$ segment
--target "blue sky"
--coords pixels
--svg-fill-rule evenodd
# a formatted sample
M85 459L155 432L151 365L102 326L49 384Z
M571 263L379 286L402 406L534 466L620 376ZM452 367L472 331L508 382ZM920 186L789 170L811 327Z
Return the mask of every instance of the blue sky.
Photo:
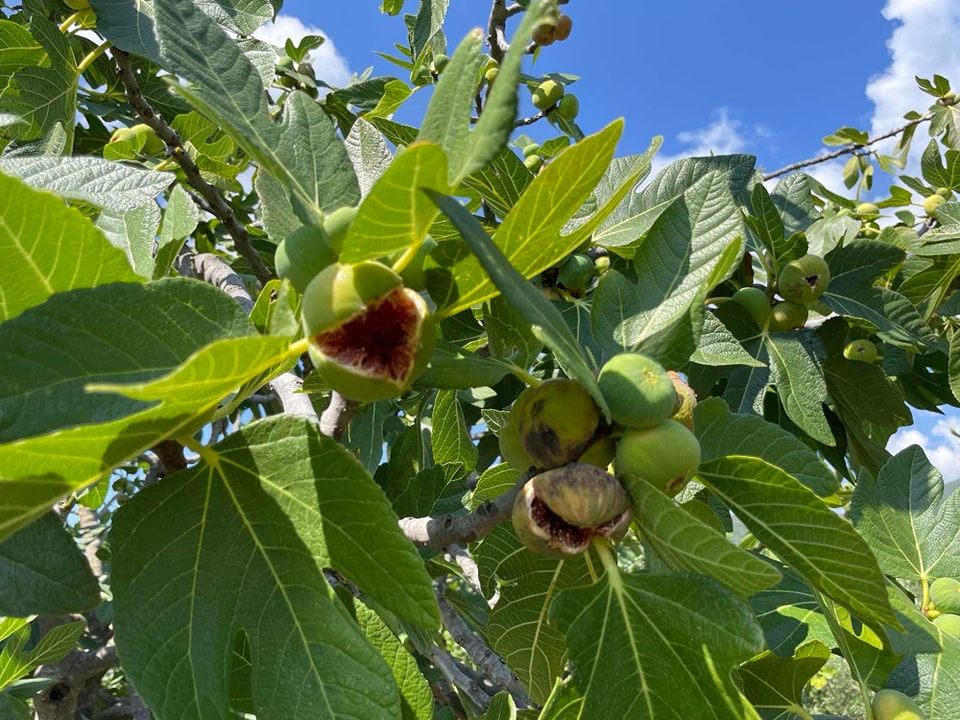
M617 154L641 153L654 135L664 135L658 168L677 157L692 154L746 152L757 155L760 168L772 169L822 153L821 137L846 124L877 133L899 125L904 111L926 108L928 98L915 89L914 75L944 74L960 88L960 0L807 0L800 2L757 0L687 0L667 3L650 0L573 0L563 8L575 23L569 40L547 47L529 73L565 72L583 78L571 89L581 100L580 126L589 134L622 115L627 123ZM398 69L375 55L374 50L392 52L394 42L404 38L403 20L379 14L379 0L360 0L332 5L305 0L286 0L278 24L265 26L257 35L275 43L310 32L324 35L329 40L313 57L318 76L339 85L371 65L375 74L398 74ZM946 416L915 412L917 425L893 438L892 451L918 442L949 480L960 479L960 445L948 430L960 427L960 412L948 407ZM453 47L470 28L486 25L489 2L452 0L447 23L448 42ZM832 189L841 190L840 161L809 170ZM417 121L424 105L416 100L398 113L397 120ZM549 128L528 131L529 135L549 137ZM416 11L416 0L406 0L407 12ZM916 143L919 150L925 144L922 130Z

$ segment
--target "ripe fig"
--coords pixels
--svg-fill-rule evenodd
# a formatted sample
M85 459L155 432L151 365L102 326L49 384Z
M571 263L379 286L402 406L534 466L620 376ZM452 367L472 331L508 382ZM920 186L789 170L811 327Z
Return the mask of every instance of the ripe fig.
M782 301L774 304L772 308L768 325L768 329L775 332L781 332L796 329L804 326L808 316L808 311L807 306L788 301Z
M334 263L311 280L304 291L302 305L303 326L310 341L310 354L318 371L331 388L348 398L363 402L390 398L403 393L427 366L435 339L433 321L426 303L419 294L403 286L401 278L389 268L377 262L366 261L353 265Z
M609 407L613 420L625 426L635 428L651 427L670 417L677 409L680 402L672 381L662 366L653 359L638 353L622 353L608 360L599 373L598 382L601 392Z
M595 266L593 260L586 254L577 253L569 257L560 268L558 276L561 283L567 288L575 291L584 289L589 283L595 272Z
M560 100L555 112L570 121L574 121L579 113L579 101L576 95L572 94L565 94Z
M874 715L874 720L925 720L925 716L917 704L909 697L893 689L883 689L875 693L872 702L872 707Z
M540 110L546 110L554 106L560 100L564 93L564 85L552 79L548 79L539 84L533 93L532 100L535 107Z
M925 198L922 204L924 212L928 216L932 216L935 210L942 205L947 202L946 198L938 194L934 194Z
M693 431L694 425L693 412L697 404L696 392L681 378L679 374L673 371L668 371L668 375L673 383L677 394L681 401L680 406L671 418L685 426L689 430Z
M536 174L543 165L543 158L539 155L532 155L525 158L523 162L527 169Z
M753 287L743 287L736 291L732 297L732 301L745 308L759 327L763 327L765 321L771 310L770 303L766 294L763 290Z
M626 430L618 442L614 466L618 478L629 474L643 478L660 489L669 496L674 496L687 485L699 466L701 454L699 442L690 430L674 420L665 420L654 427Z
M561 14L554 28L554 39L557 41L565 41L569 36L572 29L572 20L568 15Z
M165 149L165 144L153 131L148 125L141 123L128 128L122 127L115 130L111 136L109 143L123 141L129 142L135 145L142 143L139 150L145 155L156 156L162 154Z
M845 346L843 352L844 357L851 360L866 362L871 363L875 362L878 356L876 345L868 339L855 339Z
M532 39L535 44L542 46L548 46L553 44L555 40L555 30L553 25L547 24L542 24L535 29L532 34Z
M784 299L801 304L809 304L823 293L827 287L830 279L829 267L823 259L814 255L806 255L798 259L787 263L781 271L778 280L778 289L780 294Z
M524 450L533 460L533 464L539 468L555 468L574 461L591 441L600 422L600 412L587 390L576 381L565 379L548 380L537 387L528 388L518 398L511 413L510 423L515 423Z
M345 206L333 211L325 216L323 222L323 228L329 238L328 243L335 253L339 254L342 250L344 239L358 212L359 207Z
M944 613L933 619L933 624L937 626L940 631L957 639L960 640L960 615L949 613Z
M581 553L587 549L593 536L606 537L616 541L624 535L632 518L631 503L629 495L617 479L593 465L573 463L539 474L525 484L514 502L512 520L516 533L528 548L536 553L552 557L570 557Z
M275 254L275 264L278 277L290 280L291 285L299 292L303 293L310 281L323 270L336 261L336 255L330 246L329 236L321 226L302 226L286 237L277 247Z
M947 577L938 578L931 583L929 590L931 600L939 611L946 613L960 613L960 580Z

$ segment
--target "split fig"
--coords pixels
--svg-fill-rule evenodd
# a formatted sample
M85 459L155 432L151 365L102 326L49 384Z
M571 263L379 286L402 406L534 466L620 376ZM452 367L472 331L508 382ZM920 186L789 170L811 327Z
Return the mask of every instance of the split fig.
M699 466L701 454L699 442L692 432L675 420L665 420L652 428L627 429L618 442L614 465L617 477L631 475L643 478L670 496L674 496L688 484Z
M609 407L613 420L625 426L633 428L651 427L670 417L678 409L679 401L673 382L663 367L655 360L639 353L622 353L609 359L599 373L598 382L601 392Z
M526 390L518 397L511 412L510 423L515 423L523 449L532 459L535 467L548 469L558 467L574 461L592 440L600 421L600 412L593 399L585 388L577 382L569 379L553 379Z
M929 589L930 599L939 611L946 613L960 613L960 580L948 577L938 578L932 582Z
M433 321L426 303L418 293L403 286L401 278L389 268L377 262L366 261L354 265L333 263L312 279L303 293L302 314L305 332L310 341L309 350L317 370L332 389L351 399L366 402L390 398L402 394L427 366L435 339Z
M774 304L771 310L768 329L775 332L782 332L800 328L804 326L808 317L808 310L806 306L789 301L781 301Z
M758 288L752 287L745 287L737 290L732 297L732 301L744 308L754 320L759 327L763 327L765 321L771 310L770 304L766 292Z
M830 281L830 272L827 263L817 255L806 255L798 259L787 263L781 271L778 280L778 289L781 296L785 299L796 303L805 304L811 303L825 291Z
M303 293L310 281L323 270L336 261L336 255L330 246L330 237L321 226L302 226L286 237L277 247L275 255L275 264L277 273L280 278L287 279L298 292Z
M846 359L871 363L875 362L878 356L876 345L868 339L856 339L847 344L844 348L843 354Z
M925 716L917 704L909 697L893 689L883 689L876 692L872 700L872 707L874 715L874 720L925 720Z

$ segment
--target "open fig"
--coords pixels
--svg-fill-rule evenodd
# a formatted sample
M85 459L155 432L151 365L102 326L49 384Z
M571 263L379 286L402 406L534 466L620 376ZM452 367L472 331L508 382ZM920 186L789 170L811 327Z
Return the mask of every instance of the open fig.
M788 263L782 269L778 278L778 290L781 296L786 300L802 304L810 304L824 292L830 282L830 273L828 265L821 257L809 254Z
M629 495L617 479L593 465L572 463L541 473L526 483L514 502L512 519L515 531L527 547L538 554L554 557L570 557L584 552L595 535L616 541L623 537L632 518L631 503Z
M527 388L515 402L509 423L515 424L523 448L537 468L555 468L574 461L592 440L600 421L600 411L586 389L576 381L565 379L548 380L537 387Z
M614 467L618 478L629 474L643 478L660 489L669 496L674 496L688 484L699 466L701 454L699 442L690 430L674 420L666 420L652 428L628 429L618 441Z
M613 357L605 363L598 376L598 382L601 392L609 407L613 419L622 425L633 428L651 427L670 417L678 409L679 401L673 382L660 364L651 358L638 353L623 353Z
M929 590L930 599L939 611L946 613L956 613L960 614L960 582L956 579L948 577L943 577L935 580L931 583Z
M330 387L348 398L364 402L386 399L403 393L426 367L433 347L434 335L433 321L426 303L419 294L403 286L401 278L389 268L377 262L367 261L353 265L334 263L311 280L304 292L302 307L303 326L310 341L309 351L317 369Z

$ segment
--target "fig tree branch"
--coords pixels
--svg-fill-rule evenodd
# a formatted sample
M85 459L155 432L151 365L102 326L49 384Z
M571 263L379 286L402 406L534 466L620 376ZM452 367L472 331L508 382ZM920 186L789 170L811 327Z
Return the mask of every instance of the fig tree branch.
M164 141L172 157L184 171L188 182L206 201L204 209L212 213L225 227L233 240L238 253L246 259L255 275L263 285L274 277L253 246L246 229L217 190L202 177L198 167L186 150L178 133L168 125L143 96L129 54L117 48L112 48L111 53L116 64L117 74L124 88L125 97L137 116Z

